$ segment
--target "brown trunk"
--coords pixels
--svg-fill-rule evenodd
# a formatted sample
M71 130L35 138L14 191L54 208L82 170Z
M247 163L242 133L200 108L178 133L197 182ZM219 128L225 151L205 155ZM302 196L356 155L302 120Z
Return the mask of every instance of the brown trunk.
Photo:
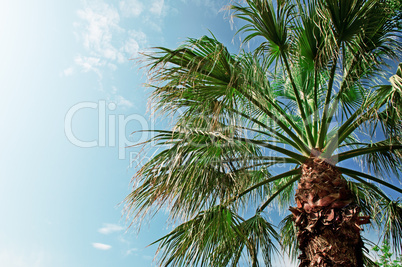
M302 167L302 175L295 196L297 207L289 208L294 215L295 222L298 229L298 237L299 247L301 251L299 258L301 262L299 267L338 267L358 267L363 266L362 253L363 244L360 234L361 229L360 225L368 222L369 218L359 216L360 208L353 203L353 196L341 174L336 167L316 157L311 157Z

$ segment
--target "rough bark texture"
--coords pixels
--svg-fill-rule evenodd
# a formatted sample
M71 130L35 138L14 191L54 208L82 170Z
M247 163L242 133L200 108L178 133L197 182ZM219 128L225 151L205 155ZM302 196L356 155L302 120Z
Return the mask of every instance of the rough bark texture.
M299 247L301 251L299 258L301 262L299 267L331 267L335 267L339 266L346 267L358 267L363 266L362 253L363 244L360 234L361 229L359 225L368 223L369 218L359 216L360 208L352 203L353 199L352 194L337 168L321 159L312 156L302 167L302 174L295 197L297 206L289 208L294 215L295 222L298 228L298 237Z

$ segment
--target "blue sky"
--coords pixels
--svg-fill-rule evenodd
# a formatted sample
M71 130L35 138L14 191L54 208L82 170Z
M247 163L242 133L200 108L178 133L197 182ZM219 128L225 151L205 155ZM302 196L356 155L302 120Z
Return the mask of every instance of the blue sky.
M127 146L148 138L147 134L128 136L132 131L164 127L163 123L153 121L147 109L147 97L150 91L142 86L147 77L136 61L130 60L137 57L139 52L154 46L176 47L188 37L199 37L209 34L208 29L233 52L237 52L238 43L226 12L222 9L230 0L148 0L83 1L79 0L61 1L43 0L33 1L13 0L1 5L0 14L0 83L1 87L0 108L0 215L0 264L7 267L69 267L150 266L157 246L146 247L169 230L165 214L159 214L147 225L143 226L139 234L133 229L126 231L127 223L122 214L123 206L118 205L130 191L129 182L136 169L138 149L124 149Z
M208 33L209 28L221 40L230 46L234 34L225 12L220 10L228 1L183 0L59 1L44 0L32 1L15 0L3 3L0 12L0 72L1 95L0 100L0 204L0 264L6 267L63 267L150 266L157 247L145 247L169 230L164 213L158 216L138 234L134 229L126 231L127 224L122 214L123 207L118 205L130 191L130 180L135 171L134 165L130 169L130 161L139 151L135 149L125 150L124 146L148 138L146 134L129 138L129 133L140 129L157 127L146 112L148 90L141 85L146 81L146 76L135 61L129 60L138 56L138 52L153 46L176 47L188 37L199 37Z

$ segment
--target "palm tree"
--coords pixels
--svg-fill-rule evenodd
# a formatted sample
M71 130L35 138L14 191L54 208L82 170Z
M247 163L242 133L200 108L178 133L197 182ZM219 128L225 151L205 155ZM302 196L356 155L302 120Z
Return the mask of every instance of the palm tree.
M127 214L135 220L151 217L161 209L168 209L172 220L181 223L168 234L155 242L159 244L161 264L165 266L236 266L246 259L251 266L271 265L271 256L279 242L284 250L295 258L299 253L300 266L368 266L372 263L365 253L361 232L363 225L369 224L382 230L382 237L393 242L395 250L402 251L402 201L397 197L402 191L394 182L400 177L402 166L402 64L395 75L389 74L387 66L401 59L401 2L388 0L276 0L246 0L247 4L230 6L234 16L246 22L239 32L244 34L244 43L253 41L257 48L251 52L243 51L234 55L214 37L191 39L176 49L160 47L145 55L153 94L151 98L159 111L171 117L174 123L172 130L154 131L154 136L143 144L158 152L135 174L133 191L125 199ZM270 221L269 206L292 211L281 223L279 232Z

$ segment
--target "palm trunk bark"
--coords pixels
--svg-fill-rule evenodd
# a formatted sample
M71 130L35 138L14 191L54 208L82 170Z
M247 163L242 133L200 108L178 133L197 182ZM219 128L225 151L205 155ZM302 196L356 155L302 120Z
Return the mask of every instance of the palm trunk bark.
M363 266L363 256L362 252L363 244L360 234L361 229L360 225L369 222L369 217L359 217L360 209L353 201L353 195L349 189L346 181L336 167L323 160L316 157L311 157L302 167L302 175L295 196L297 207L289 208L294 215L295 223L298 228L298 236L299 248L301 251L299 267L338 267L359 267Z

